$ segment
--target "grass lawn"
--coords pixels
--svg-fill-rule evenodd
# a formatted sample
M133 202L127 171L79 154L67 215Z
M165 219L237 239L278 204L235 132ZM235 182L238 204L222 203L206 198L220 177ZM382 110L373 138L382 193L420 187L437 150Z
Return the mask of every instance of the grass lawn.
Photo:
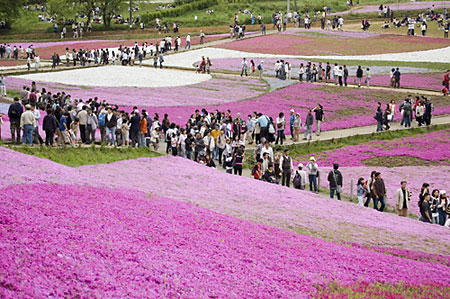
M33 147L23 146L9 146L10 149L30 155L32 155L53 161L57 163L72 167L76 167L84 165L104 164L118 161L141 158L144 157L157 157L161 155L146 147L144 148L121 148L99 147L84 147L78 148L66 147L62 148L58 147L53 147L37 146Z

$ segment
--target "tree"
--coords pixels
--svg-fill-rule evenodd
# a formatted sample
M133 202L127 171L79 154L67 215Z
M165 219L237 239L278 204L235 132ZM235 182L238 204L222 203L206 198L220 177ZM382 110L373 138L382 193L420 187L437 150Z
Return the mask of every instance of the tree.
M13 0L15 1L7 0L0 0L0 19L3 21L7 21L10 23L19 16L21 11L23 7L24 0Z
M73 10L72 3L68 3L68 1L66 0L48 0L46 5L47 9L51 16L55 15L56 17L57 22L63 21L60 19L64 19L73 14L71 13Z
M79 6L79 10L78 8L79 13L83 14L87 16L87 23L89 24L92 18L92 13L96 6L96 4L95 0L78 0Z
M119 11L120 7L121 0L104 0L100 2L100 10L102 11L102 15L104 23L106 27L110 27L112 17L115 13Z

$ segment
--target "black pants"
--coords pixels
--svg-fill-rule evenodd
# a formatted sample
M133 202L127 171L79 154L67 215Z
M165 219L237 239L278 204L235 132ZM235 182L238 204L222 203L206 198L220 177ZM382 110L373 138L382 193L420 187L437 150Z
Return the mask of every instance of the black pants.
M242 165L235 165L234 168L234 172L235 176L237 174L239 174L239 176L242 176Z
M268 141L268 127L261 127L260 132L260 138L265 138L266 141Z
M283 170L282 175L282 186L285 186L290 187L290 185L291 171L289 170Z
M371 201L372 194L371 196L371 194L367 194L365 203L364 204L365 207L368 207Z
M225 148L219 148L219 157L218 162L219 160L219 165L223 164L222 163L222 157L224 149Z
M80 136L82 143L86 143L86 125L81 125L81 124L79 125L80 131Z
M132 147L135 147L136 144L139 144L139 131L130 131L130 138L132 145Z
M49 130L45 130L46 137L45 138L45 145L48 146L52 146L54 141L54 133L56 132Z

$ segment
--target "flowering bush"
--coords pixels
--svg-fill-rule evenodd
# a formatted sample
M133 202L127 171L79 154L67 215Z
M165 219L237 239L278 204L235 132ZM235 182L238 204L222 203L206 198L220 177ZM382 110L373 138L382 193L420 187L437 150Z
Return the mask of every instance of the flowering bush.
M450 285L450 278L441 274L449 271L447 266L408 260L365 249L335 244L271 227L256 224L212 212L208 210L155 195L145 196L143 192L67 185L32 184L16 185L1 189L0 222L2 226L0 260L0 295L5 298L30 297L153 297L178 298L225 297L230 296L275 298L308 297L317 293L316 287L326 287L326 282L335 282L343 285L378 282L395 285L406 281L413 287L432 283L437 287Z
M414 158L418 158L424 164L430 164L450 165L450 153L449 149L450 143L450 129L421 134L389 140L376 140L361 144L347 146L337 149L314 154L318 162L329 165L336 163L346 167L356 166L371 165L370 158L396 157L401 157L406 158L397 164L392 166L408 166L410 162L415 164ZM309 158L309 155L295 158L298 160L304 160ZM387 163L384 163L385 166L391 166Z
M338 38L322 38L319 36L293 34L289 33L285 34L269 35L221 44L215 47L246 52L291 55L300 55L315 56L319 55L336 56L337 59L339 55L367 55L389 53L397 53L428 50L442 48L448 46L448 40L441 38L427 38L425 43L423 38L418 36L406 36L385 34L376 36L371 36L366 38L341 36Z
M354 204L332 200L306 192L274 185L242 177L233 176L200 165L186 159L173 157L149 158L117 162L110 164L85 166L74 168L59 165L55 163L2 148L0 148L0 162L3 167L0 173L0 185L5 187L16 184L47 183L87 185L116 189L131 189L190 203L224 214L259 223L307 234L332 241L356 243L371 246L383 246L432 253L449 252L450 235L446 233L446 228L436 225L430 225L423 229L425 224L391 214L381 214L375 210L359 207ZM404 174L411 176L410 185L414 186L418 180L422 180L425 171L409 171ZM389 178L386 170L380 169L387 183L398 184L394 180ZM351 175L344 169L344 180L349 182ZM427 172L428 178L433 179L437 173ZM320 165L322 173L326 173L327 169ZM440 173L441 182L447 178ZM394 189L387 185L388 191ZM416 181L411 180L417 174ZM259 190L251 193L247 190ZM343 188L349 188L346 183Z
M46 88L47 91L58 92L64 91L72 96L72 98L85 100L96 97L107 102L116 104L122 107L129 107L138 106L141 108L176 106L182 106L184 111L186 106L209 105L214 105L242 100L255 97L263 93L265 90L266 85L258 80L253 78L245 78L238 81L232 77L218 75L209 80L200 83L187 86L173 87L157 87L153 88L139 87L105 87L66 85L55 83L41 82L37 81L38 88ZM8 88L19 90L25 85L30 86L32 81L11 77L6 80L8 80Z
M351 180L354 183L353 188L355 194L357 180L361 177L368 179L372 171L376 171L380 172L384 180L387 192L387 204L391 207L395 207L395 193L400 187L400 183L404 180L408 182L408 187L412 193L412 198L410 202L410 207L409 212L419 216L418 201L421 187L423 183L429 183L431 189L448 190L449 185L447 179L450 168L449 166L411 166L395 167L389 168L387 167L375 166L370 167L364 166L358 167L340 167L339 169L343 174L345 182L343 187L345 193L350 194ZM329 165L327 171L331 170L332 165Z
M424 2L420 1L420 2L397 3L395 5L391 5L391 8L396 11L413 10L425 10L429 8L433 5L436 9L443 8L447 7L445 2L439 1L428 1ZM343 12L337 12L330 15L343 15L351 13L353 14L362 13L367 13L378 12L379 8L379 5L368 5L355 9L350 10Z
M423 89L430 89L438 91L441 91L443 87L442 84L444 74L440 73L415 73L407 74L403 73L401 76L400 83L401 87ZM390 75L379 75L377 76L373 76L370 81L371 85L390 86ZM350 82L356 78L353 77L349 78Z

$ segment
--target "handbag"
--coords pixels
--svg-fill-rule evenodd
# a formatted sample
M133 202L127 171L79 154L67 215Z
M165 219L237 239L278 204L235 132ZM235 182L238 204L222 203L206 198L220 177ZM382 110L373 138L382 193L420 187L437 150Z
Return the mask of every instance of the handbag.
M343 190L342 191L342 186L338 185L336 179L335 175L334 174L333 172L333 178L335 182L336 186L336 192L340 194L341 194Z
M450 205L448 205L444 211L447 215L450 215Z

